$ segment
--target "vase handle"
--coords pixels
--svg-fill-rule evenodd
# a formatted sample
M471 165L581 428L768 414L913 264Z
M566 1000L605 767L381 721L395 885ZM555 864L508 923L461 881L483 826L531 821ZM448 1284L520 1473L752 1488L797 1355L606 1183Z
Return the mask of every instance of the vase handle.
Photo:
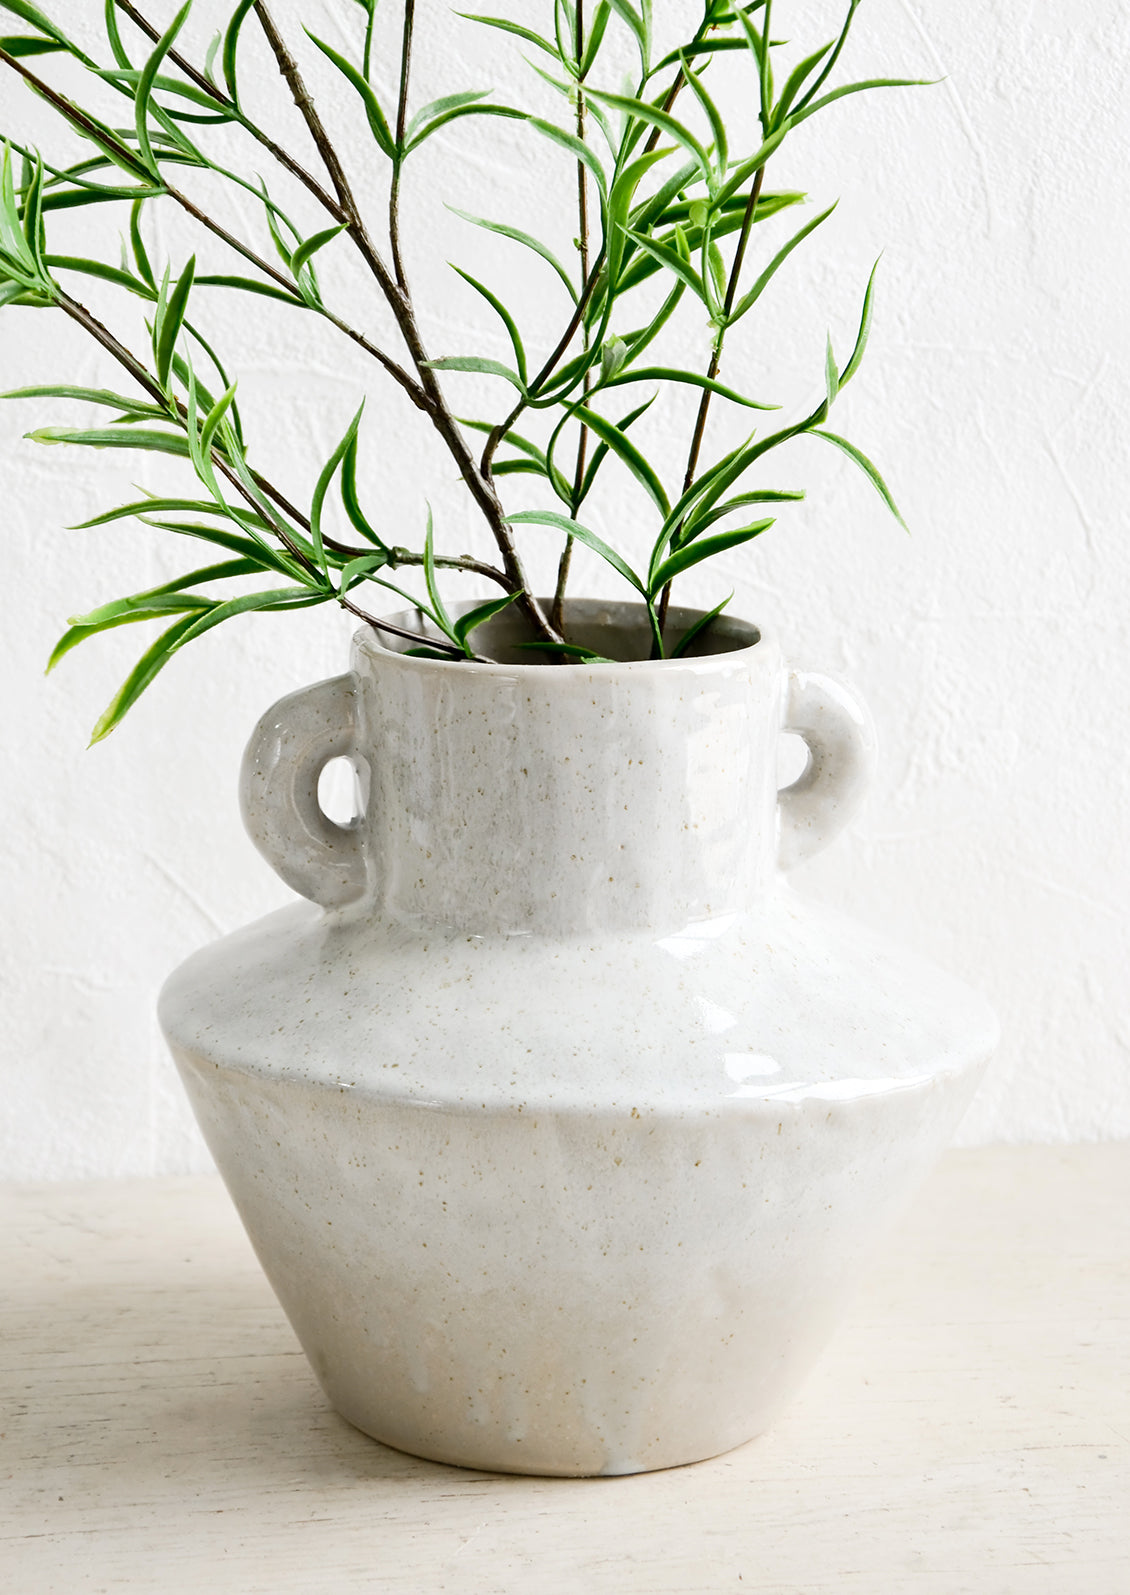
M827 846L856 813L870 785L876 763L876 737L871 715L863 703L836 680L814 672L788 671L783 731L801 736L808 749L808 761L802 776L779 792L780 821L778 863L786 872Z
M362 895L366 883L363 833L358 820L343 826L327 818L318 800L318 782L322 769L332 758L345 757L357 763L357 678L351 672L300 689L278 701L259 721L245 750L240 777L240 800L244 824L253 842L283 880L298 893L327 908L341 907Z

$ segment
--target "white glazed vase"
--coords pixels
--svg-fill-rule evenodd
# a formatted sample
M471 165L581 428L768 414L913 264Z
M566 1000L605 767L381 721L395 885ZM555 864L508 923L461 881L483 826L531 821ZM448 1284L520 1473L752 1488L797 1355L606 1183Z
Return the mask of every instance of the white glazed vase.
M483 1469L561 1475L617 1474L672 1466L720 1453L765 1430L818 1353L876 1235L950 1137L996 1040L995 1019L980 999L929 965L792 893L780 872L826 843L858 804L873 766L873 735L866 711L828 678L785 671L775 642L737 620L716 623L704 658L561 666L512 662L505 617L493 626L504 663L460 665L404 655L366 630L355 638L352 672L286 697L261 720L244 759L243 812L253 839L285 880L306 899L194 955L165 985L160 1017L198 1118L264 1267L331 1402L348 1420L385 1443L421 1456ZM628 605L573 604L570 632L612 656L641 641L640 613ZM344 828L318 807L318 773L341 754L357 768L359 819ZM778 795L777 750L783 729L800 733L811 755L804 776Z

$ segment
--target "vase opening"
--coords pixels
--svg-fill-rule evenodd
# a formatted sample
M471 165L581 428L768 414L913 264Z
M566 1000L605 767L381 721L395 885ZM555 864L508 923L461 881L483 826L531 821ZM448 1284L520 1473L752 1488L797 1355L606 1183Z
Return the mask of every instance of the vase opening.
M598 654L611 663L647 663L655 666L678 661L652 661L652 634L645 606L641 603L580 599L565 603L565 627L569 642ZM474 649L497 665L538 667L560 663L560 655L528 646L535 641L531 626L514 605L477 628L473 634ZM683 657L700 658L743 651L756 645L762 638L758 626L722 613L693 638ZM442 636L419 610L409 609L382 618L419 636L421 646L443 641ZM664 634L669 651L708 612L688 607L671 606ZM359 635L370 648L404 654L417 645L408 639L370 629ZM479 599L448 606L454 619L477 607ZM540 602L547 613L553 600L543 597Z

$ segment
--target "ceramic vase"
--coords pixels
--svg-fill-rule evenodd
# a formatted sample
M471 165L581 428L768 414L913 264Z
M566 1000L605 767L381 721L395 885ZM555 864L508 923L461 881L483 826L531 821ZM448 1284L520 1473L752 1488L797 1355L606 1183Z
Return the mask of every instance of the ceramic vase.
M290 695L261 719L241 775L244 816L254 842L302 900L194 955L165 985L160 1017L198 1118L264 1268L331 1403L352 1423L391 1447L478 1469L557 1475L621 1474L690 1462L733 1448L767 1428L822 1348L877 1236L949 1139L996 1041L995 1019L981 999L931 965L789 889L786 871L832 839L863 797L875 760L871 722L856 698L828 678L787 669L773 639L737 620L718 620L697 658L551 666L518 649L510 612L492 623L491 665L412 657L368 629L356 636L350 672ZM570 635L615 659L646 651L645 629L634 605L572 604ZM317 802L319 772L340 755L357 770L357 818L347 827L328 820ZM809 748L805 774L779 793L776 773L782 732L798 732Z

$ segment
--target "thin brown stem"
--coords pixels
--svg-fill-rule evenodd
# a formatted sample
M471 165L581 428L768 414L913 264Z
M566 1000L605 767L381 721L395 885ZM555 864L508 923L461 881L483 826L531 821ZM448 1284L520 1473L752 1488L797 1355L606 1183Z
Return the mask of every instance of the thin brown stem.
M297 68L263 1L254 0L254 7L274 56L329 174L348 223L349 232L391 308L429 403L429 414L494 536L511 589L522 594L518 602L536 633L548 641L561 641L531 592L522 563L505 518L505 513L489 476L478 467L430 365L408 289L398 282L369 239L339 158Z
M348 219L359 222L359 213L341 162L320 118L299 71L263 0L254 0L254 10L284 79L305 122L328 174L342 210Z
M54 300L68 317L79 325L121 364L152 400L163 409L167 408L169 399L142 363L115 336L111 331L80 303L55 285Z
M235 109L231 101L206 75L197 69L173 47L166 52L166 59L174 64L201 90L226 109ZM162 33L128 0L114 0L115 7L125 15L154 43L159 42Z
M732 311L761 192L766 168L764 163L756 172L730 272L723 307L723 324L717 335L707 373L708 381L716 380L720 367L726 324ZM702 392L688 456L682 491L686 494L694 480L705 432L712 394L708 386ZM661 632L665 623L670 601L671 581L663 587L658 610L658 621ZM681 525L673 530L672 544L678 541Z
M395 136L396 151L393 160L389 197L389 234L393 265L398 285L404 290L407 286L400 245L399 203L400 197L400 181L406 135L407 113L414 17L414 0L404 0L404 9L400 77Z
M507 591L511 590L508 578L504 572L489 564L477 560L470 555L452 556L434 555L434 563L437 568L456 570L469 574L476 574L490 580ZM400 547L393 547L390 565L394 569L400 566L423 567L425 555Z

